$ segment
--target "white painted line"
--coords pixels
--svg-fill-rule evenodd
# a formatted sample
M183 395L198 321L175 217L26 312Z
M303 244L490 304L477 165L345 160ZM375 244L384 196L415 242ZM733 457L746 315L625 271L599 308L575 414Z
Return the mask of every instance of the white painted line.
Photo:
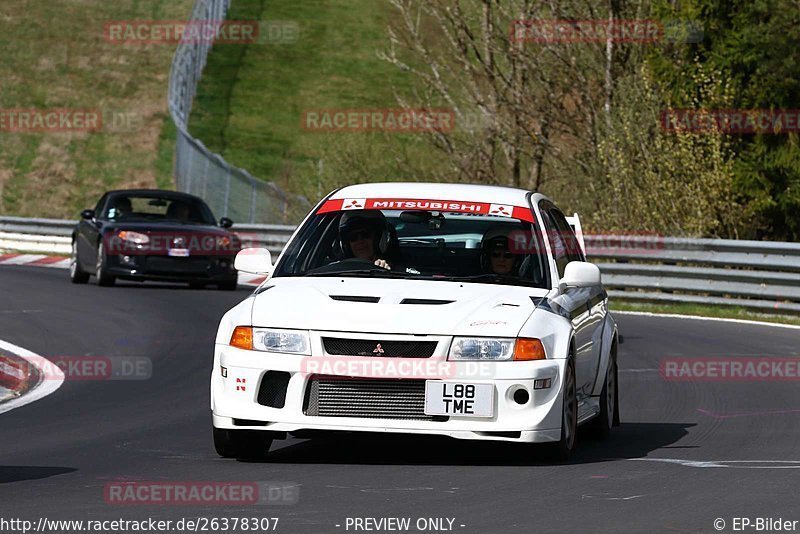
M48 264L41 264L36 266L63 269L69 269L70 259L67 258L58 262L56 262Z
M258 286L265 277L262 275L255 275L242 272L238 272L238 283L242 285L254 286Z
M48 364L47 377L39 382L34 388L21 396L0 405L0 414L36 401L56 391L64 383L64 376L62 371L54 364ZM0 339L0 348L24 359L34 366L48 360L28 350Z
M648 316L655 317L675 318L684 319L710 321L717 321L726 322L783 328L794 329L800 330L800 325L796 325L757 321L740 319L707 317L690 315L672 314L667 314L648 312L630 311L610 310L611 314Z
M50 256L30 254L25 254L17 257L5 260L0 260L0 265L28 265L36 267L41 267L61 269L69 269L70 258L65 258L60 261L44 264L32 264L35 262L42 259L50 257ZM255 287L260 285L264 278L264 275L256 275L240 272L238 275L238 284Z
M7 399L10 399L15 397L15 393L12 391L0 386L0 403Z
M643 461L675 464L687 467L702 468L725 468L748 469L796 469L800 468L800 461L794 460L692 460L668 458L630 458L629 461Z
M7 260L2 261L2 265L21 265L48 257L45 255L24 254Z

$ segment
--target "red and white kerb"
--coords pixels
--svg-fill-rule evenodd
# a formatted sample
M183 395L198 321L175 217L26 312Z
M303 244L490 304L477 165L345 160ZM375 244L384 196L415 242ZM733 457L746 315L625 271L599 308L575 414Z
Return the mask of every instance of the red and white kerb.
M388 198L347 198L327 200L316 213L320 214L337 211L356 210L428 210L480 214L512 218L529 222L534 222L533 214L528 207L491 203L428 199Z

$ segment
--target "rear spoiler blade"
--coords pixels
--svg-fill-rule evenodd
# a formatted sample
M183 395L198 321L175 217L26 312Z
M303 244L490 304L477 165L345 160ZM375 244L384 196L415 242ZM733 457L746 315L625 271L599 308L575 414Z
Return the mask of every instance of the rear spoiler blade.
M574 213L572 217L566 217L567 222L572 228L576 236L580 246L583 251L584 255L586 255L586 248L584 239L584 235L582 229L580 220L578 214Z

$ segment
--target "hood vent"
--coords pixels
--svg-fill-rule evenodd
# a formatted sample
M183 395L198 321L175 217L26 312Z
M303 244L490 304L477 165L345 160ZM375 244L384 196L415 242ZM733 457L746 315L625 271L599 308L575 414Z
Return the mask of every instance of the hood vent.
M378 303L381 297L365 296L341 295L330 295L330 298L337 301L357 302L372 303Z
M427 305L441 305L448 304L454 302L453 300L422 299L414 298L405 298L399 303L402 304Z

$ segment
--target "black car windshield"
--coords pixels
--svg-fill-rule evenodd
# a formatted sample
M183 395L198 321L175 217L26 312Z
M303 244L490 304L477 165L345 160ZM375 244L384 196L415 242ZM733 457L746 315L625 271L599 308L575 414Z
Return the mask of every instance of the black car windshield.
M152 222L164 221L188 224L197 224L214 225L216 221L207 205L199 199L188 197L161 196L153 194L135 194L117 194L110 197L105 207L102 218L113 221L136 222Z
M285 252L273 276L340 276L420 279L513 285L549 288L549 271L547 258L537 224L506 217L422 210L406 211L373 209L340 211L317 214L309 218Z

